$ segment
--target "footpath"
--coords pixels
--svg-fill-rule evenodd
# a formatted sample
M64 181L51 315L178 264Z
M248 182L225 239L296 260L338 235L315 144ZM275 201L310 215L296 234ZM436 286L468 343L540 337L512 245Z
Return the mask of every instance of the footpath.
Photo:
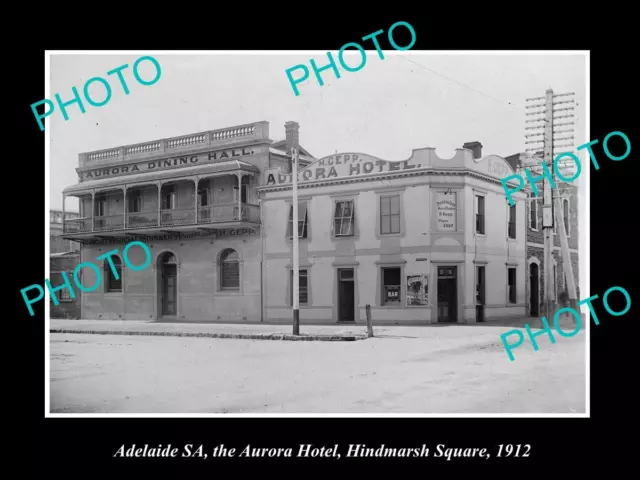
M348 325L300 325L300 335L292 335L292 324L267 324L263 323L241 324L209 323L172 323L145 321L50 319L50 333L70 334L137 335L154 336L199 337L264 340L317 341L354 341L367 339L367 328L364 322ZM521 317L500 319L476 324L442 324L407 326L385 325L373 325L374 337L393 337L416 338L443 334L456 336L473 329L504 330L508 328L523 328L528 323L531 329L542 329L540 318ZM570 331L576 326L570 319L568 323L560 322L563 329Z

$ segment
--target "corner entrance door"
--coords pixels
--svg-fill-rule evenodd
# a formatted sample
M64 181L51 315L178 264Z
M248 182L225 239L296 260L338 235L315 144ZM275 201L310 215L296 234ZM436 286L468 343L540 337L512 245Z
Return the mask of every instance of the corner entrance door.
M437 318L439 323L453 323L457 322L457 266L451 266L449 267L438 267L437 302L438 313Z
M533 263L530 266L530 274L529 278L530 292L530 299L529 303L530 307L530 316L539 316L539 305L540 301L539 292L539 269L537 264Z
M338 322L355 322L355 307L354 309L355 299L354 271L352 268L346 269L338 269Z

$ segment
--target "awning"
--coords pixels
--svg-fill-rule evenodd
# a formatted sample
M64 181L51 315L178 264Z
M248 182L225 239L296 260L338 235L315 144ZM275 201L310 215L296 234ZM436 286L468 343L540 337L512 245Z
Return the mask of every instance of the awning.
M164 179L177 179L199 175L218 174L229 173L237 171L243 171L255 173L259 173L258 167L248 163L236 160L221 162L206 165L176 168L155 172L140 173L87 181L83 182L67 187L63 190L63 194L67 195L71 195L76 193L89 192L93 189L118 188L125 185L129 185L142 184Z

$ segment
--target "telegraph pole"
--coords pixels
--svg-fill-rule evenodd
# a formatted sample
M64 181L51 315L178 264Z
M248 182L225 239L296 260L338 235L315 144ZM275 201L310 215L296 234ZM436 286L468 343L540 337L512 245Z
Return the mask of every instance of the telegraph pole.
M531 151L539 153L542 148L543 161L550 171L553 183L555 184L554 151L557 148L569 147L573 149L574 145L555 143L574 139L573 131L575 102L573 98L566 100L561 97L572 97L575 93L554 94L552 89L548 89L545 96L527 99L526 102L539 102L534 104L528 103L526 109L544 107L543 110L534 111L526 114L526 116L543 115L526 121L526 123L544 123L524 128L533 132L525 133L525 138L537 137L542 136L542 140L526 140L526 144L539 144L526 149L527 153ZM552 253L554 244L553 237L554 217L562 218L562 208L554 216L554 193L549 180L545 176L543 187L544 270L544 294L547 317L551 310L551 300L555 300L555 293L552 287L555 281L551 265ZM569 295L571 299L575 298L575 287L567 241L562 230L561 236L563 267L570 290ZM569 126L569 129L560 130L555 127ZM558 108L553 107L561 104L572 104ZM554 113L566 111L571 112L558 115ZM572 133L568 136L557 136L565 133ZM564 230L564 220L559 225Z
M293 206L292 219L293 271L293 331L293 335L299 335L299 233L298 210L297 176L298 170L298 149L294 147L291 151L292 165L292 197Z

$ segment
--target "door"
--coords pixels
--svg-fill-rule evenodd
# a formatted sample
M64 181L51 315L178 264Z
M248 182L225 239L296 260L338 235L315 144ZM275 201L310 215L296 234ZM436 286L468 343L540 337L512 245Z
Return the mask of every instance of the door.
M177 284L176 265L164 265L162 277L162 316L175 316L177 312Z
M530 266L530 274L529 278L530 292L530 299L529 303L530 307L530 316L539 316L539 306L540 302L539 291L539 269L537 264L533 263Z
M456 266L451 267L438 267L437 303L438 315L437 319L439 323L453 323L457 322L457 303Z
M477 269L476 301L476 322L484 322L485 290L485 266L478 266Z
M354 269L338 269L338 322L355 322L355 300Z

